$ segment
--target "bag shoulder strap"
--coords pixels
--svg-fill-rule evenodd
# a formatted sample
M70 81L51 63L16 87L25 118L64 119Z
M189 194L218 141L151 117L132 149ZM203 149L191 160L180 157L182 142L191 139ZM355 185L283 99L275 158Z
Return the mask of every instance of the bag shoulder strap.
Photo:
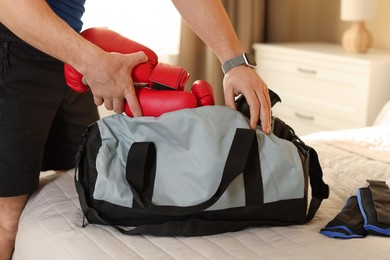
M310 162L309 171L309 175L310 185L312 189L312 196L306 218L306 222L311 221L314 217L321 204L323 200L329 198L329 187L323 180L323 173L320 164L317 152L312 148L306 145L305 145L309 150Z
M320 164L317 152L311 147L307 145L299 138L295 132L292 127L291 127L278 117L273 117L273 130L274 134L280 138L287 140L293 143L305 157L309 157L309 175L310 185L312 189L312 196L306 218L306 222L311 221L314 217L320 206L323 200L329 198L329 187L323 180L323 173Z

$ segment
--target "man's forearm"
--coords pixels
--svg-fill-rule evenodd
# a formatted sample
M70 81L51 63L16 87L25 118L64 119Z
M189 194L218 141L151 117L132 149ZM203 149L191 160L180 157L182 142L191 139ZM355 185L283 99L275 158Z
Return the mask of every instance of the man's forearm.
M10 1L8 0L0 0L0 22L2 23L22 39L31 45L44 52L75 67L82 73L84 69L82 64L87 60L83 55L87 55L90 57L99 53L99 49L93 46L81 37L69 26L55 14L44 0L33 1L17 0ZM77 52L83 48L83 52Z
M186 22L195 33L214 51L221 63L243 52L243 49L236 35L229 19L223 6L219 0L172 0L172 1Z

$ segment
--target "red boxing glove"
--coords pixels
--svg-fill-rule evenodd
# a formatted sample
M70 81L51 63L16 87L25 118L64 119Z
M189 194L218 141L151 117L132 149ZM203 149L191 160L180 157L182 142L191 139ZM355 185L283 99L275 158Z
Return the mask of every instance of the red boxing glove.
M126 54L142 51L148 56L148 61L144 63L139 64L132 69L132 78L135 84L147 84L150 88L157 89L164 89L183 90L186 83L189 77L189 73L182 68L178 66L171 65L158 62L158 57L154 52L145 46L122 36L118 33L112 31L107 28L100 27L98 28L91 28L84 31L81 34L85 39L96 45L105 51ZM79 72L69 65L65 64L64 68L66 83L73 89L78 92L85 92L89 90L87 83L83 81L83 77Z
M210 105L214 105L214 97L212 88L209 83L203 80L196 80L192 86L192 92L164 90L156 90L148 88L137 88L136 93L144 116L153 116L157 117L164 113L187 108L192 108ZM126 102L125 109L126 116L133 116Z
M83 37L107 52L116 52L126 54L142 51L148 56L148 61L137 65L132 71L132 77L135 84L139 83L150 87L136 88L135 91L144 116L159 116L164 113L186 108L194 108L199 106L214 105L214 97L212 88L208 82L200 80L193 83L192 92L184 92L184 86L190 76L183 68L176 66L162 63L158 63L157 55L150 49L121 35L106 28L92 28L86 30L81 33ZM87 83L83 81L83 76L67 63L64 68L66 81L69 86L78 92L85 92L89 90ZM125 106L125 113L129 116L133 116L127 103ZM173 90L182 90L180 91L171 91Z
M213 90L211 86L207 81L202 80L198 80L193 83L191 90L192 92L196 98L197 102L197 107L206 106L215 104Z

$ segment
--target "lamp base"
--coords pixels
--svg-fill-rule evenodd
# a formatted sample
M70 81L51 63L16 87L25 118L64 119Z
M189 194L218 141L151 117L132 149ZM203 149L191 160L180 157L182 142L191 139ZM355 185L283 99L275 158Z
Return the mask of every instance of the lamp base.
M372 44L372 36L370 32L369 32L362 21L358 21L360 22L355 22L348 30L344 32L342 39L342 44L344 48L347 52L356 53L364 53L368 51Z

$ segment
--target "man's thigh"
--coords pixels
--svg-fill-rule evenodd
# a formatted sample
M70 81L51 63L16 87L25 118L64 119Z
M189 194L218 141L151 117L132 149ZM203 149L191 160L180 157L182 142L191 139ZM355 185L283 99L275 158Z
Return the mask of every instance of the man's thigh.
M62 63L36 50L22 42L12 35L0 32L1 46L6 46L7 50L0 53L0 67L1 71L0 86L0 197L13 196L30 193L38 187L40 169L65 169L73 166L74 158L82 130L90 123L97 120L98 116L91 93L79 94L71 91L65 82ZM58 152L60 156L55 156L56 163L52 163L54 155ZM48 159L44 161L45 155Z

